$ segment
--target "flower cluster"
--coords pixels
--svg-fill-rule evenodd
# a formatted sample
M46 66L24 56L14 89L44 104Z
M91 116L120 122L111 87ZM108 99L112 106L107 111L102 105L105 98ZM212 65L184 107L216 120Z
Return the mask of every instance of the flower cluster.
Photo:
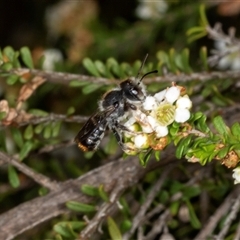
M127 140L126 145L130 148L134 148L134 151L125 151L129 154L135 154L140 151L144 149L152 148L156 150L162 150L167 144L168 126L174 122L183 123L187 121L190 117L190 108L192 107L192 103L187 94L185 94L185 90L182 86L178 86L173 83L171 87L157 93L153 96L147 96L141 106L137 110L133 111L132 116L123 125L136 134L128 133L124 133Z

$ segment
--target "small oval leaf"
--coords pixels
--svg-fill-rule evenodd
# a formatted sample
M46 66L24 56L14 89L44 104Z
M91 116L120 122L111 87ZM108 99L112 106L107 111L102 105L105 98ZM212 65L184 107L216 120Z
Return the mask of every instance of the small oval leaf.
M24 138L28 140L32 139L33 135L33 126L32 125L28 125L24 132Z
M86 58L84 59L83 60L83 65L88 71L90 73L94 76L99 77L101 76L98 71L92 60L90 58Z
M20 49L20 53L23 61L26 66L31 69L33 68L33 62L32 58L31 53L28 47L23 47Z
M8 175L9 181L12 187L16 188L18 187L20 183L19 180L18 175L15 169L12 165L9 165L8 168Z
M26 141L23 146L21 150L19 155L19 159L22 161L28 154L31 150L33 146L33 143L30 141Z
M66 206L70 209L74 211L85 213L95 212L96 211L96 207L92 205L82 203L74 201L70 201L66 203Z
M122 238L121 232L120 231L114 220L110 217L107 218L108 230L112 240L121 240Z

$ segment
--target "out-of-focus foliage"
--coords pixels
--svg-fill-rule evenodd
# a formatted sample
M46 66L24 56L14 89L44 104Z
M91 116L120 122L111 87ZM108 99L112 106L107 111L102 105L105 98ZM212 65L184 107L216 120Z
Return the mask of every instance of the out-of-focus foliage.
M235 24L236 30L240 32L239 14L232 17L233 11L229 10L224 3L206 3L205 10L201 1L131 1L108 1L104 2L100 1L53 1L49 3L26 3L27 23L32 22L33 27L28 29L20 28L20 33L9 24L9 31L3 31L10 21L1 21L0 35L9 42L0 41L0 95L1 105L0 150L17 158L36 171L56 180L64 181L70 178L75 178L104 163L116 153L119 147L114 137L108 134L97 152L82 153L74 146L67 145L75 136L82 125L83 120L70 122L75 113L82 116L90 116L98 107L98 101L105 92L117 84L111 80L122 80L132 76L136 76L144 56L148 53L149 57L143 69L144 73L158 68L158 76L177 76L214 71L214 66L235 69L238 64L239 56L231 49L231 56L217 65L210 65L208 57L214 43L206 37L208 24L213 25L220 20L224 30ZM231 78L204 81L194 79L182 83L194 100L199 99L197 106L193 106L190 122L202 133L206 134L205 138L189 135L177 135L181 129L189 129L189 125L181 126L175 122L169 129L171 139L177 147L175 155L179 158L185 157L193 162L199 162L204 165L216 158L230 168L233 163L229 153L236 153L236 157L240 155L239 142L240 128L238 123L230 125L218 116L221 109L239 102L239 88ZM154 209L157 204L166 204L172 216L167 225L169 230L177 239L192 238L204 223L204 219L199 219L201 212L199 201L202 192L208 193L210 202L209 212L214 212L231 188L233 182L228 171L219 164L213 169L211 177L204 178L196 184L191 183L191 171L182 163L176 174L167 180L161 192L157 194L149 209ZM95 199L90 205L75 201L66 202L66 206L73 212L68 216L63 216L40 228L35 239L75 239L87 223L81 219L83 214L91 219L98 208L99 202L110 203L110 198L103 186L95 187L83 184L78 190ZM104 225L102 239L110 238L114 239L119 238L131 228L136 209L144 203L147 194L162 173L155 170L146 176L141 183L124 194L119 201L120 215L109 217ZM1 202L0 211L4 212L26 201L47 193L45 189L40 187L11 165L1 168L0 184ZM76 79L63 83L51 81L43 76L37 77L27 72L17 72L18 68L37 69L74 73L95 77L96 81ZM154 93L170 86L169 82L151 82L147 84L148 93ZM140 155L141 164L146 165L151 155L161 161L161 150ZM219 53L213 56L220 56L230 46L219 46ZM41 121L27 124L23 124L33 117L41 118ZM210 112L210 123L202 112ZM149 231L151 227L146 223L143 230ZM208 129L211 121L213 125L213 133ZM24 31L29 38L24 42ZM154 215L149 221L154 220L159 216ZM174 199L179 192L181 197ZM103 84L98 78L106 80ZM9 16L16 17L8 12Z

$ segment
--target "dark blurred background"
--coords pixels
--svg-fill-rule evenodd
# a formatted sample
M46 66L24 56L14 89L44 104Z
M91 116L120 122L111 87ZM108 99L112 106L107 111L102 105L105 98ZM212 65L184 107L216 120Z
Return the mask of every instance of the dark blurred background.
M33 54L36 59L47 49L59 49L63 57L71 64L79 64L83 57L87 56L97 59L105 59L112 56L122 61L129 61L141 58L147 52L153 55L157 50L172 48L181 49L187 46L194 49L197 43L187 44L185 34L187 29L198 24L199 15L198 11L199 5L204 1L140 1L134 0L130 1L126 0L119 1L103 0L79 1L41 0L11 0L0 2L0 47L3 48L8 45L18 49L23 46L27 46L32 50ZM240 26L239 16L240 6L239 1L219 1L210 2L206 1L207 13L210 23L213 24L218 21L222 22L224 31L233 25L238 30ZM210 44L206 39L201 40L199 44Z

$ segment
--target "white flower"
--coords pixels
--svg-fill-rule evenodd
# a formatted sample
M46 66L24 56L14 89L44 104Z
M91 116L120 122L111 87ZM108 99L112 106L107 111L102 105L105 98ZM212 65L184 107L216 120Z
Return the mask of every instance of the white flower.
M141 134L137 135L134 139L134 143L135 147L140 149L144 148L148 148L149 147L148 138L147 134Z
M136 10L136 14L139 18L144 19L159 19L163 17L165 12L167 11L168 5L164 0L160 0L162 1L141 1Z
M155 99L159 102L162 102L163 101L167 91L166 89L164 90L163 90L159 92L154 95Z
M166 99L168 103L173 103L178 99L180 95L180 91L178 87L174 86L170 87L169 90L168 88L166 93L165 95L165 99Z
M55 65L57 62L61 62L63 61L63 57L61 52L57 49L46 49L43 54L44 54L45 60L44 58L43 66L42 66L44 70L54 70L55 66Z
M158 138L163 137L168 135L168 128L166 126L162 126L158 125L155 130L156 132L157 139Z
M236 184L240 183L240 167L236 167L238 168L233 169L233 173L232 177L234 178L234 184Z
M175 114L174 118L176 122L183 123L187 121L190 117L190 113L188 109L184 109L178 108L175 110Z
M143 103L143 108L146 110L152 110L157 107L157 105L156 98L152 96L147 96L144 102Z
M228 44L228 43L218 40L220 41L215 41L215 47L219 50L220 54L226 54L220 60L218 64L218 68L221 69L225 69L229 68L233 70L239 70L240 66L240 56L239 45Z
M186 109L190 109L192 106L192 102L187 95L184 96L179 98L176 103L177 108Z

